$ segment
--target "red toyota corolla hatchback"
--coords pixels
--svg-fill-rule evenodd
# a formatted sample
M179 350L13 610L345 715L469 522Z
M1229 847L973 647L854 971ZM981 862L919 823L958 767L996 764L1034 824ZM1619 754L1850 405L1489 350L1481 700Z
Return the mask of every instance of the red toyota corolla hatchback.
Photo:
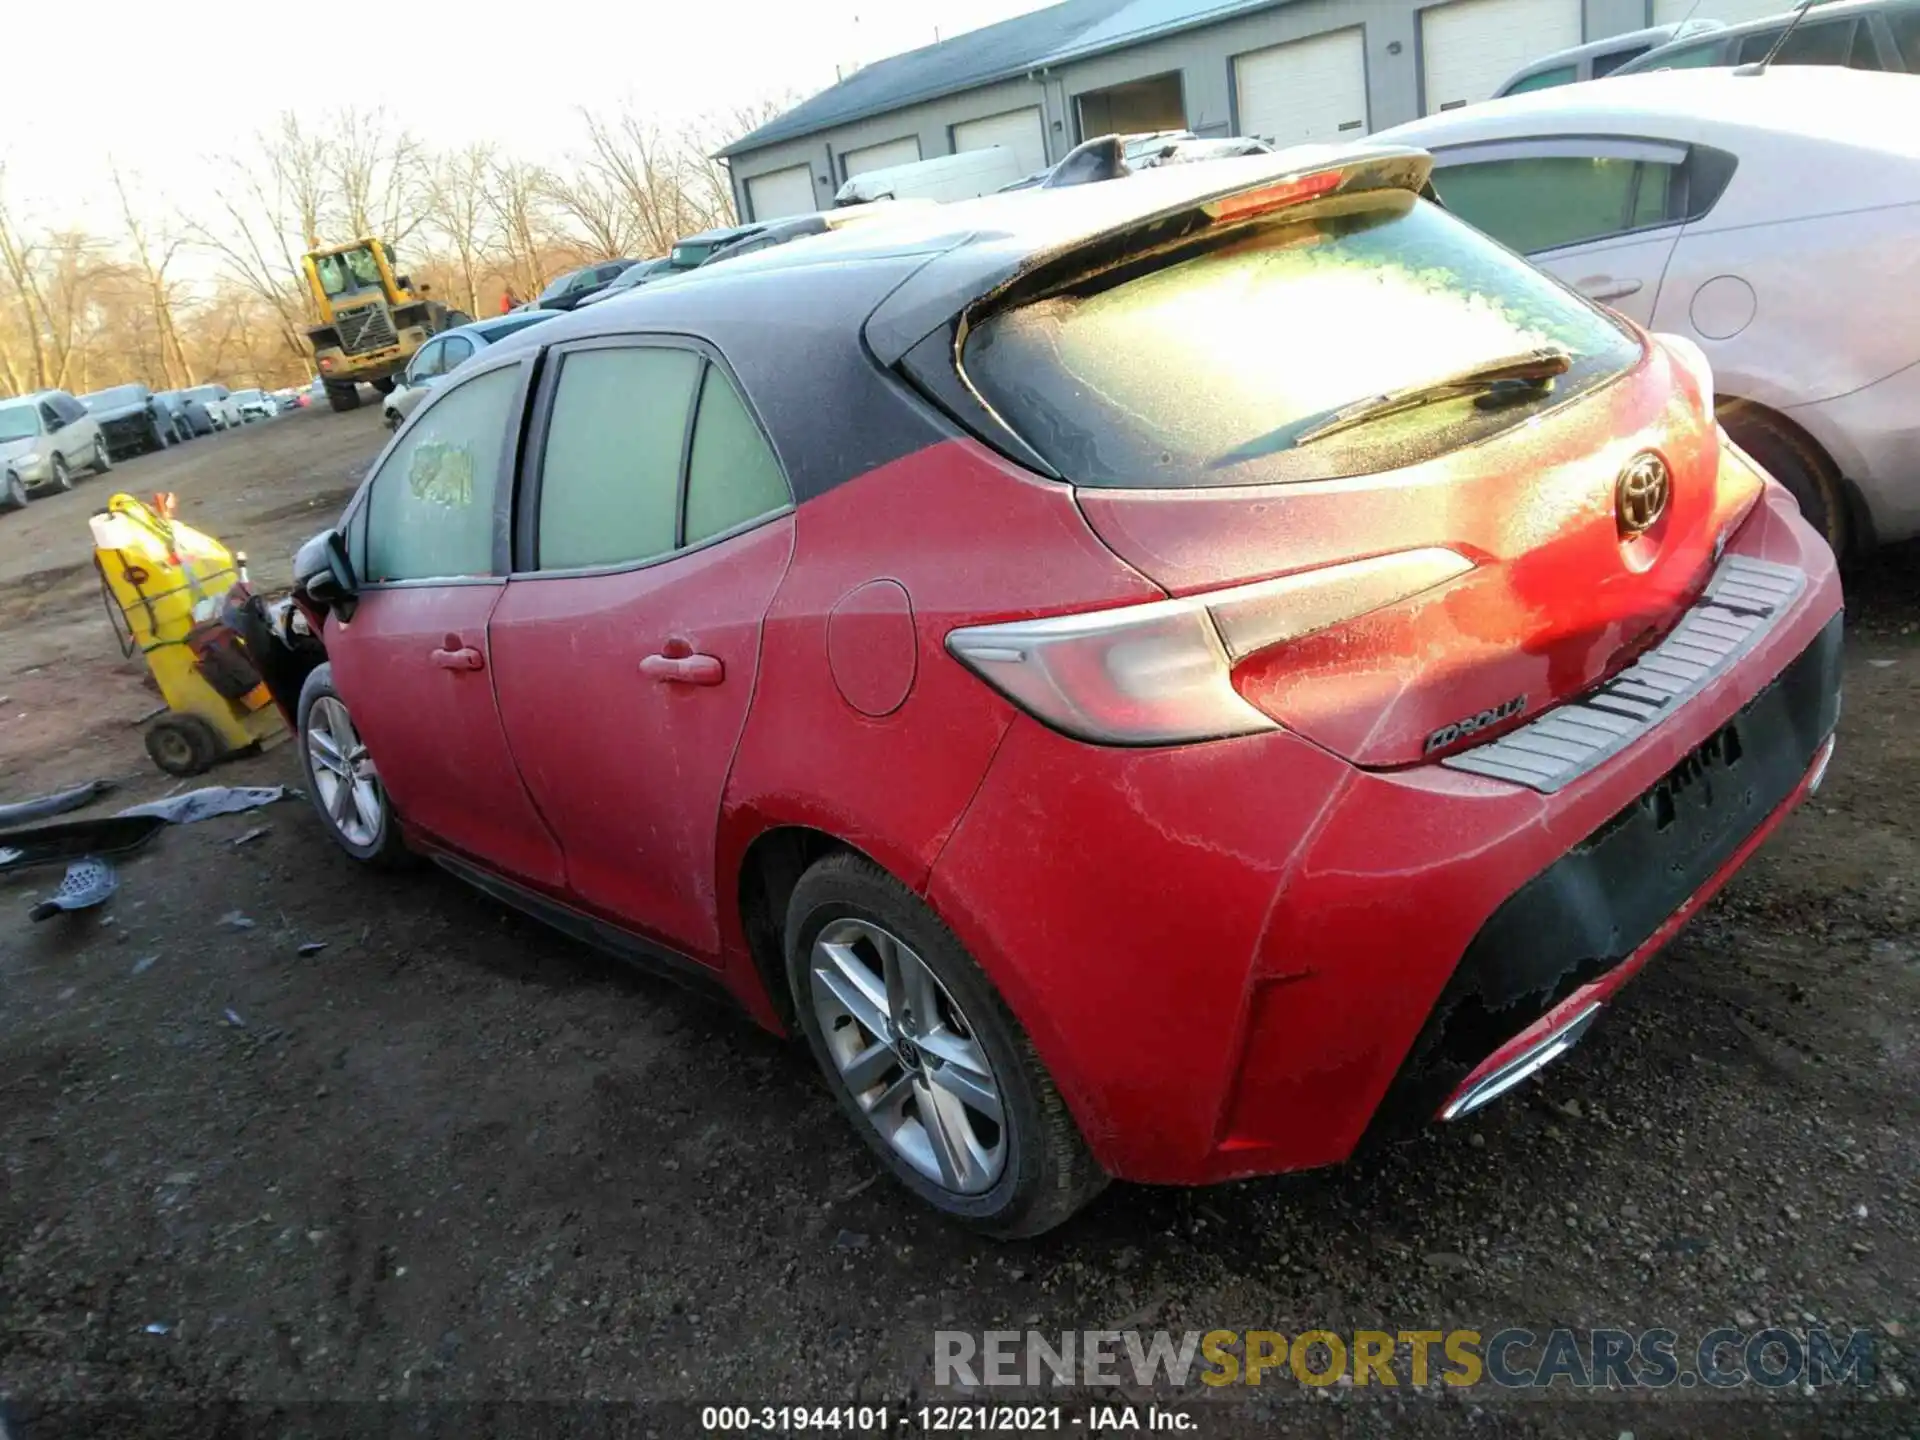
M944 207L777 249L525 331L461 367L392 440L342 518L298 559L299 623L266 666L298 726L315 805L341 847L372 864L414 851L573 934L716 985L770 1029L802 1032L849 1120L898 1180L945 1214L1003 1236L1055 1226L1113 1178L1187 1184L1336 1163L1397 1124L1465 1114L1554 1059L1823 775L1837 718L1841 599L1832 558L1787 497L1717 431L1705 357L1601 311L1423 199L1425 155L1382 149L1290 152Z

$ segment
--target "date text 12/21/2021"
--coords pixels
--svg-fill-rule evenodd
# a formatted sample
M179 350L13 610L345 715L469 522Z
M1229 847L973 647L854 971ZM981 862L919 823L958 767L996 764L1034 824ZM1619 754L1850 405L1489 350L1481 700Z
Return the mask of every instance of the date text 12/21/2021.
M1197 1417L1184 1410L1154 1405L1098 1404L1081 1407L1021 1405L940 1404L893 1410L883 1406L705 1406L701 1412L701 1428L708 1433L734 1433L883 1435L897 1432L966 1435L1030 1432L1077 1432L1094 1435L1134 1432L1196 1433Z

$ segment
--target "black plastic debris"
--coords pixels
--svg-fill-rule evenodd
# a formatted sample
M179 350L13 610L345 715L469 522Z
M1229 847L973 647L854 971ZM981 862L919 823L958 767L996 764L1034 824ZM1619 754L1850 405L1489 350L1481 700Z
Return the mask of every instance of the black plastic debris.
M117 873L109 863L96 857L86 857L71 863L61 885L55 894L35 904L30 911L32 921L44 921L59 913L81 910L99 905L116 892L118 882Z
M115 781L96 779L81 785L28 800L0 805L0 828L21 825L79 809L115 788Z

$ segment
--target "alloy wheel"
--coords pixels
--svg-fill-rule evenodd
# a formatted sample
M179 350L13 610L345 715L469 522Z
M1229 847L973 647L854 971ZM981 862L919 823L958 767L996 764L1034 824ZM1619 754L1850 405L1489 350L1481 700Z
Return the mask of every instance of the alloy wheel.
M321 810L345 840L357 848L371 847L379 841L386 819L386 801L366 748L358 735L345 705L329 695L315 700L307 716L305 739L311 772Z
M823 1037L842 1080L869 1123L902 1159L928 1180L959 1194L980 1194L993 1187L1006 1165L1007 1145L1002 1089L975 1031L938 977L906 943L870 921L846 916L828 923L813 942L810 957L813 1002Z
M56 454L51 461L51 486L52 490L64 492L71 489L71 481L70 474L63 458Z

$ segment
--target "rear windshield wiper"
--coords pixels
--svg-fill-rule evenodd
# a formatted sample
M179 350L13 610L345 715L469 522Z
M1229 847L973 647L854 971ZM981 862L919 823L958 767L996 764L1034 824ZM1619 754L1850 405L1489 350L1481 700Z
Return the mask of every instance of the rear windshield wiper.
M1305 446L1376 419L1440 401L1474 395L1500 396L1510 391L1515 399L1550 388L1553 379L1567 372L1573 363L1571 354L1557 348L1546 347L1482 363L1462 371L1348 404L1292 435L1293 447Z

